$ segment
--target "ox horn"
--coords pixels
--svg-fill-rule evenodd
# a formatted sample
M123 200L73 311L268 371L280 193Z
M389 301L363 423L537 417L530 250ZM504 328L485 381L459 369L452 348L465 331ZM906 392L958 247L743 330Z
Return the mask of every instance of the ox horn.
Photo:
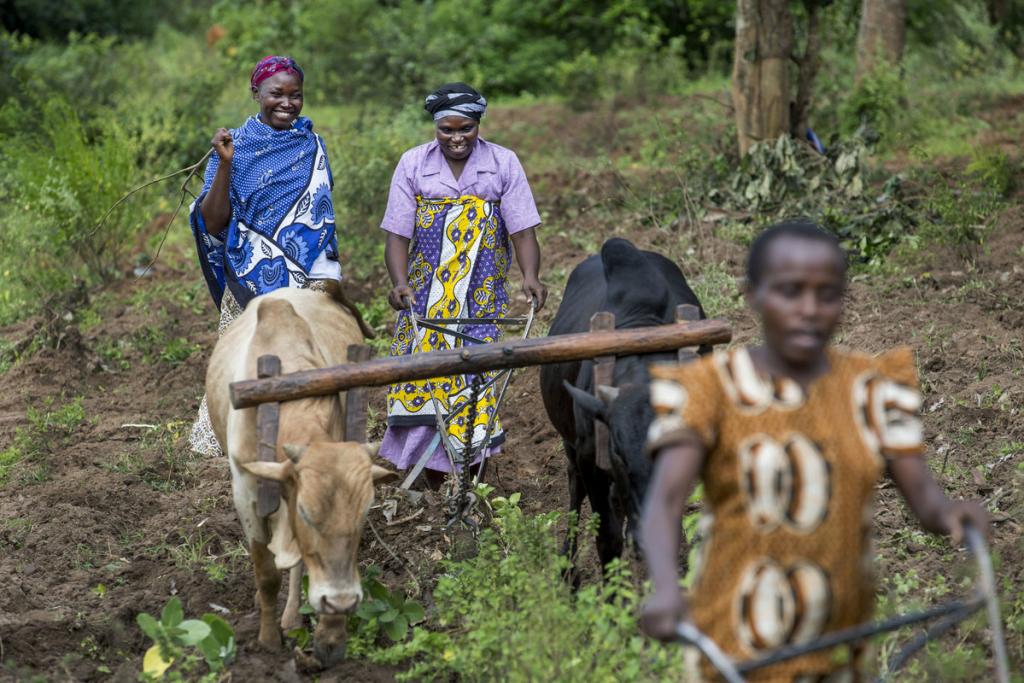
M282 447L284 452L290 460L296 463L300 460L306 450L306 446L291 444L284 444Z
M371 442L366 442L361 445L367 452L371 457L377 456L379 452L381 444L381 441L373 441Z
M606 406L610 406L618 397L621 390L617 387L601 384L597 384L596 391L597 395Z

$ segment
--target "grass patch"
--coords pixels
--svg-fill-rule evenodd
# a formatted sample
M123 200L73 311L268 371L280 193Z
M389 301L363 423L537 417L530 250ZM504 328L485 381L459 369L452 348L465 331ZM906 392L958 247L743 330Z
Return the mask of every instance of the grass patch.
M86 419L82 403L83 397L79 396L66 403L55 406L56 400L52 397L44 399L42 409L31 406L25 411L29 425L17 428L12 443L0 453L0 487L7 484L16 466L22 462L28 467L21 474L19 481L26 484L44 482L49 476L49 456L69 443L69 438Z
M186 361L195 353L200 350L201 346L185 337L173 336L168 332L178 324L176 319L170 317L162 307L156 314L160 324L143 327L126 336L104 337L99 340L95 348L98 355L104 360L108 370L117 370L124 371L131 368L133 358L137 357L143 362L149 365L160 363L176 366Z
M6 519L0 526L0 547L4 547L15 550L22 548L33 526L32 520L18 517Z
M744 305L742 296L737 285L736 278L729 272L725 263L712 263L706 265L698 276L689 280L690 285L704 309L707 317L722 317L741 309Z

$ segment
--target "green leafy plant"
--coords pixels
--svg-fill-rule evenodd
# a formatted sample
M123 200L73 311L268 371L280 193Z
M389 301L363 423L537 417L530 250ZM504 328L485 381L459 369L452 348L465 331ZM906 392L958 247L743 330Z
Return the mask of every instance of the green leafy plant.
M422 621L424 617L424 610L421 604L408 598L402 590L390 591L379 579L382 573L380 567L372 566L363 572L362 580L364 597L350 622L350 627L363 636L375 641L381 632L394 642L403 641L406 637L409 627Z
M410 667L398 677L402 680L446 680L453 676L466 681L521 681L554 680L570 682L658 680L679 675L682 667L680 650L651 642L640 635L635 616L641 597L626 565L618 560L607 567L604 581L586 585L574 594L562 577L570 560L559 554L562 520L560 513L551 512L533 516L524 514L514 497L493 499L494 525L480 533L477 556L464 560L447 561L434 593L437 611L426 625L414 628L412 639L370 656L379 661ZM594 525L588 523L583 534L594 535Z
M167 680L172 682L198 680L208 683L219 680L219 675L235 657L236 647L233 628L216 614L206 613L199 619L185 619L181 601L173 596L164 607L159 620L144 612L137 615L137 623L141 629L154 643L144 654L142 678L147 681ZM207 673L198 677L201 661L206 663Z
M753 145L732 177L729 188L711 192L712 200L725 207L751 212L753 221L765 222L798 216L808 217L837 234L845 248L871 266L881 265L892 247L913 235L913 229L921 219L920 212L903 197L901 176L892 175L885 178L880 190L872 190L866 162L871 140L867 131L848 140L830 145L826 155L821 155L787 136Z
M400 589L392 592L379 579L383 572L379 567L372 565L361 572L363 599L348 620L349 639L346 647L350 655L359 656L373 649L383 635L391 643L402 642L407 636L410 627L424 620L424 607L418 602L411 599ZM289 631L287 635L292 638L301 650L312 645L312 630L304 626ZM308 603L308 575L302 578L303 605L299 608L300 614L309 617L314 627L317 621L315 609Z

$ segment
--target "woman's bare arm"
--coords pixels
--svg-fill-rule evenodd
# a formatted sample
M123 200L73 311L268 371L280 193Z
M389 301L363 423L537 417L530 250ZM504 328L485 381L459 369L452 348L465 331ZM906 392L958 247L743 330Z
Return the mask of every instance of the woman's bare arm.
M695 438L662 450L656 461L645 503L641 529L643 552L654 587L654 594L645 605L641 617L641 626L648 635L663 640L674 639L676 624L686 616L686 606L679 588L678 557L681 541L681 522L687 502L700 472L705 456L705 448Z
M989 515L977 501L950 500L933 477L924 459L920 457L897 457L890 461L889 470L892 478L913 512L926 530L933 533L950 535L954 543L958 543L962 540L964 524L969 523L987 536L989 532Z
M410 239L393 233L388 233L385 248L385 260L387 269L393 285L388 296L389 304L396 310L403 310L407 309L406 298L409 303L414 303L414 293L409 285L407 280L408 264L408 255Z
M219 237L229 223L232 211L230 203L229 194L234 149L231 133L226 128L222 128L217 131L211 142L219 158L219 162L212 185L200 205L200 211L208 233L215 237Z
M514 233L510 236L514 246L516 258L523 276L523 291L528 300L532 298L537 301L537 310L541 309L545 304L548 292L546 287L539 279L539 272L541 260L541 255L535 228L529 228Z

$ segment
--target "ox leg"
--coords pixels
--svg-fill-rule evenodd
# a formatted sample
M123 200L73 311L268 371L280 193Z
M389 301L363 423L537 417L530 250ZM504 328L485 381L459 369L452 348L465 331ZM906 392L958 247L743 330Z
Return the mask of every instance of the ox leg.
M602 571L609 562L621 556L623 550L622 529L622 519L616 512L611 500L611 480L605 473L598 471L596 467L588 473L584 480L592 511L599 516L599 523L596 544Z
M278 651L281 646L281 635L276 616L277 606L277 598L281 582L281 572L277 568L274 561L274 557L266 545L255 540L250 543L250 554L253 562L260 613L259 641L262 646L272 651Z
M300 560L299 564L290 569L287 601L284 610L281 621L281 628L285 634L294 629L300 628L303 624L302 617L299 612L301 604L301 584L304 566Z
M563 441L564 447L567 457L567 468L569 495L569 512L575 514L578 522L586 489L576 466L576 449L567 442ZM580 580L575 565L576 556L578 549L578 535L571 528L567 530L562 550L562 554L569 558L570 564L564 576L565 580L571 584L574 588L578 588Z

